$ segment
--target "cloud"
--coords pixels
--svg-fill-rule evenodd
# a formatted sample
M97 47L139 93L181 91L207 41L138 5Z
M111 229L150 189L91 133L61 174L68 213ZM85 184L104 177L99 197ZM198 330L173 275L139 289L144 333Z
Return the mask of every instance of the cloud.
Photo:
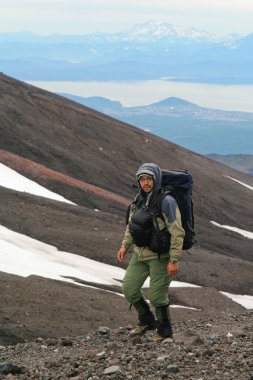
M137 0L87 0L10 0L1 4L0 23L0 31L20 31L27 30L42 34L60 33L65 34L79 34L92 33L97 31L106 32L114 32L123 30L128 27L151 19L167 22L181 26L190 26L213 33L224 34L235 32L245 34L252 33L252 21L253 1L247 0L240 2L236 0L193 0Z

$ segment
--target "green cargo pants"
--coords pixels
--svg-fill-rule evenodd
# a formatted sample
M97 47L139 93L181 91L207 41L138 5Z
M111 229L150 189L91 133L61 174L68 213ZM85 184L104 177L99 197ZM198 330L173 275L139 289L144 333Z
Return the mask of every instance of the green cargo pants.
M141 289L146 279L150 276L149 299L150 303L155 307L163 306L169 304L168 291L169 285L171 280L167 272L167 266L169 258L152 259L143 261L139 261L136 253L134 253L130 261L126 272L123 280L122 289L123 293L125 297L129 303L134 304L142 298L143 296Z

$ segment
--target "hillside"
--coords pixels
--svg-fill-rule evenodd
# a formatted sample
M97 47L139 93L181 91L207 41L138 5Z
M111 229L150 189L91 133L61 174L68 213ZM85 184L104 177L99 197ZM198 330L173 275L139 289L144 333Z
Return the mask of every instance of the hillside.
M214 225L210 221L248 231L253 231L252 177L185 149L170 142L59 96L36 88L1 74L0 79L0 162L75 203L78 206L66 204L45 198L0 187L0 199L1 207L0 224L10 229L52 245L62 250L117 266L116 254L124 232L126 207L135 194L135 172L142 162L155 162L164 168L188 169L194 177L194 203L197 243L195 247L188 252L183 253L177 280L204 286L202 290L176 289L172 291L172 300L184 305L196 307L201 311L174 309L173 314L175 321L190 318L204 318L225 313L243 313L245 309L220 294L218 290L239 294L252 294L252 271L253 267L252 241L238 233ZM0 315L0 344L42 337L83 334L101 325L112 327L135 322L135 315L129 312L127 303L119 296L94 289L63 283L33 276L25 278L3 273L1 277L1 299L4 312ZM120 287L107 289L120 292Z

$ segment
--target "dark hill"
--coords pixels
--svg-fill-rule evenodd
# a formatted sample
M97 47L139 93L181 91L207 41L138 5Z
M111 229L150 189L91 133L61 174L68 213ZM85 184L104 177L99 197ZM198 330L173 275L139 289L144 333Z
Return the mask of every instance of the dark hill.
M156 103L153 103L152 106L157 107L162 106L160 107L178 106L193 107L197 107L196 105L188 101L175 97L172 97L165 99Z
M181 270L176 279L240 294L253 294L252 272L253 268L252 241L234 232L219 228L209 222L213 221L253 232L253 213L252 190L228 178L230 176L253 187L253 178L207 158L189 151L158 137L113 119L67 99L39 89L1 74L0 79L0 158L2 163L14 169L51 190L59 193L78 205L74 206L11 190L0 187L0 199L1 207L0 224L9 228L58 247L63 250L82 255L107 263L118 265L115 255L123 235L126 206L135 193L135 181L134 174L142 162L155 162L164 168L188 169L194 176L194 198L197 244L189 253L182 253ZM13 280L8 274L3 277L2 291L6 295L9 284ZM117 310L119 320L124 322L126 309L122 309L122 314ZM83 322L84 330L89 327L89 313ZM37 284L33 290L30 286L30 297L36 297ZM29 300L29 292L23 304L23 308ZM68 290L71 299L71 286L65 285ZM124 300L120 298L119 304L124 305ZM13 309L21 306L13 303ZM110 316L106 315L106 322L110 321ZM101 212L95 213L94 208L98 208ZM103 312L102 301L101 305L99 309Z

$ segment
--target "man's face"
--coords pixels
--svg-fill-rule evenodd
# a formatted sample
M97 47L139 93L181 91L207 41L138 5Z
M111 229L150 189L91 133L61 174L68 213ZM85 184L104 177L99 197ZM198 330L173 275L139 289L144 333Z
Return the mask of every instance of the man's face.
M148 175L144 175L140 177L139 182L142 190L146 193L147 193L151 192L154 186L154 181L152 177Z

